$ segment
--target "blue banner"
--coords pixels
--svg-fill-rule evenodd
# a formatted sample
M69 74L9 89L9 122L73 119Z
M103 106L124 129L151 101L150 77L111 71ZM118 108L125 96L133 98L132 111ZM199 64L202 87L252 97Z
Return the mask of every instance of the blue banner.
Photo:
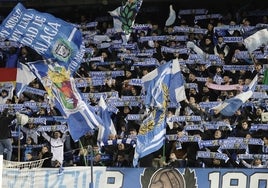
M246 188L267 188L268 180L268 176L267 169L247 169L243 168L239 169L211 168L163 168L110 168L94 166L92 170L90 166L85 167L66 167L60 175L58 168L44 168L40 169L36 168L19 170L10 168L4 168L3 173L3 187L29 187L48 188L46 187L85 188L91 187L98 188L139 188L165 187L182 188L229 188L233 187Z
M11 40L11 41L18 42L26 46L33 48L38 53L46 58L51 58L55 59L59 62L67 69L72 73L77 70L83 57L85 50L82 37L82 33L72 24L55 17L51 14L39 12L33 9L27 9L19 2L5 19L0 27L0 37Z

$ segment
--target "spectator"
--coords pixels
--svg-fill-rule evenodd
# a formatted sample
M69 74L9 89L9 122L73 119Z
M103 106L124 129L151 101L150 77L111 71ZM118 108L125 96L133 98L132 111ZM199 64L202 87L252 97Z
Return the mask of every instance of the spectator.
M262 139L264 143L262 147L260 149L258 153L263 154L268 154L268 138L267 133L264 133L264 137L263 135Z
M214 48L214 54L219 56L221 52L223 55L224 53L224 58L228 57L230 49L230 46L229 48L228 44L225 43L223 39L223 36L218 36L217 41L217 43Z
M38 152L37 151L39 146L41 149L42 145L40 145L38 146L31 137L27 137L26 139L26 143L23 147L23 159L24 161L35 160L38 158L37 155Z
M0 104L3 104L8 103L6 102L10 99L12 99L14 87L12 86L10 86L6 87L2 86L1 88L0 99Z
M240 124L239 123L235 129L234 128L233 135L236 137L241 137L245 138L247 134L250 134L250 129L249 122L246 120L242 120Z
M263 164L262 161L260 158L257 157L253 159L251 163L247 163L245 160L241 160L242 163L245 167L250 168L267 168L268 166L267 167L267 162L266 160Z
M29 123L21 127L21 131L24 133L25 133L27 139L29 137L34 140L32 141L37 144L39 143L38 141L38 137L39 139L40 134L36 129L36 125L33 123Z
M97 145L97 136L95 132L92 132L90 131L88 132L83 136L80 138L80 142L82 146L83 147L87 147L92 146L92 147L96 145Z
M206 37L204 41L204 45L200 46L203 51L208 54L214 54L214 45L212 40L211 37Z
M226 161L218 159L214 158L211 158L213 159L209 159L205 160L205 167L210 168L223 168L232 167L232 166L229 161L225 162Z
M55 131L53 132L52 133L52 137L47 134L46 132L42 132L42 136L50 143L51 148L51 152L53 155L51 161L52 159L52 167L61 167L59 166L63 165L64 155L64 143L66 139L66 132L62 134L60 131Z
M118 153L115 161L114 162L113 167L130 167L130 165L127 159L126 158L124 153Z
M3 155L6 160L10 161L12 156L12 145L11 128L10 130L11 122L15 119L15 115L9 114L8 108L6 108L1 112L0 117L0 129L1 127L0 136L0 155ZM6 152L6 155L3 154Z
M76 165L79 166L88 166L88 158L87 160L88 156L88 152L87 148L81 148L79 149L78 158L75 162Z
M170 153L174 153L175 154L178 161L178 166L176 166L182 168L187 166L187 151L185 143L181 143L177 141L175 141L174 143L173 141L172 147ZM179 136L177 137L181 137L183 133L182 131L178 131L177 135Z
M170 153L169 159L168 162L163 161L164 166L167 167L178 168L179 167L179 163L175 154L176 153Z
M38 158L40 159L44 159L42 166L42 167L47 168L53 167L52 166L51 160L52 158L52 153L50 151L48 146L43 146L40 152L39 153Z
M97 153L94 157L93 162L93 166L105 166L104 162L103 164L101 157L103 156L99 153Z
M49 116L48 115L48 113L46 108L42 107L40 107L40 108L37 112L32 115L35 117Z

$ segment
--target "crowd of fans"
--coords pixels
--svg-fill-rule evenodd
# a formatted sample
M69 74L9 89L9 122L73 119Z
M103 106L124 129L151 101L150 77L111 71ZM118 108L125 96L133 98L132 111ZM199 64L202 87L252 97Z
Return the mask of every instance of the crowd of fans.
M243 42L235 42L227 43L223 41L223 36L243 36L242 30L235 30L221 35L214 29L223 26L254 26L259 23L268 24L267 15L259 15L253 18L244 12L236 15L229 14L218 17L195 21L194 14L178 17L174 24L162 27L163 23L153 23L147 20L144 28L134 29L130 36L127 45L120 45L121 34L108 32L113 28L112 20L98 21L94 27L91 23L96 20L89 20L83 15L77 24L83 33L86 47L90 53L86 53L79 69L74 76L80 91L87 96L85 100L94 107L98 105L99 93L106 95L106 103L111 106L119 104L115 102L124 101L116 107L119 111L111 113L117 134L109 136L108 142L100 144L97 140L98 130L86 133L77 143L73 141L67 129L62 130L40 131L39 127L47 125L34 123L29 123L21 127L22 135L13 135L13 145L12 160L29 161L48 158L42 166L46 167L71 166L75 165L82 166L90 165L90 159L95 166L123 167L132 167L135 147L135 141L142 119L131 119L129 115L143 114L145 109L142 103L142 86L132 81L140 78L160 65L177 58L183 63L195 52L188 49L187 53L161 49L181 49L186 48L186 43L191 41L205 53L219 57L221 63L195 60L193 64L181 63L181 69L185 80L185 84L187 100L181 102L179 106L169 106L167 116L170 118L179 116L178 121L167 122L166 129L167 138L163 148L141 159L139 166L144 167L161 167L165 166L174 167L255 167L266 168L266 159L264 154L268 154L268 132L262 117L267 110L267 97L265 88L263 84L263 77L267 60L267 46L260 49L266 56L260 60L253 57L240 58L235 54L247 50ZM207 83L222 85L232 85L247 86L257 73L259 75L258 92L263 94L258 98L253 97L230 117L212 114L205 105L226 100L239 94L242 90L217 90L209 88ZM25 64L32 61L42 59L34 50L24 46L13 45L4 39L0 53L0 64L2 68L15 67L17 60ZM47 96L34 93L27 90L18 97L12 92L13 96L2 84L0 100L5 104L24 104L28 102L42 104L47 102ZM50 105L36 108L25 107L24 111L30 116L37 118L61 115L55 106ZM205 33L198 33L181 31L177 32L174 31L175 26L205 29ZM39 80L35 79L28 86L40 90L45 90ZM139 40L143 37L152 37L154 36L170 36L165 40ZM243 70L235 69L227 69L224 65L244 65L248 67ZM61 123L54 121L47 121L47 124L55 128ZM179 35L188 37L184 41L174 39ZM14 133L19 129L15 124L10 127ZM252 128L259 124L259 128ZM207 141L211 141L209 145Z

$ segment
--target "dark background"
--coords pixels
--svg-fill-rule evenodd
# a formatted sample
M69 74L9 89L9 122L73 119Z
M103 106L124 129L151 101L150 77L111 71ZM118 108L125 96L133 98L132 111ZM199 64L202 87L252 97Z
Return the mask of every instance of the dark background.
M17 3L20 2L27 8L33 8L40 11L50 13L58 17L72 21L79 19L80 15L82 14L86 15L89 19L91 21L99 16L108 16L108 12L120 6L124 3L124 0L0 0L0 14L2 18L7 16L8 14ZM220 13L225 14L229 12L233 14L238 11L242 11L245 9L249 10L250 9L254 10L257 9L268 9L268 0L200 0L143 0L143 3L139 13L137 16L136 21L142 20L150 18L152 22L162 22L167 19L169 12L169 5L173 5L174 9L176 12L181 9L185 9L206 8L211 13Z

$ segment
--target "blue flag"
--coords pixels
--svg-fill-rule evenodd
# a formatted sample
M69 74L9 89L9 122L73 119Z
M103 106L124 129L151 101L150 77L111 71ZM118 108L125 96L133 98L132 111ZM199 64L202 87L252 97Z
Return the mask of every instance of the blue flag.
M55 17L51 14L39 12L33 9L27 9L20 3L18 3L7 17L5 18L0 27L0 37L7 39L11 41L18 42L33 49L38 53L44 57L48 59L50 58L55 59L63 66L70 71L72 75L79 67L83 57L85 50L81 32L72 24Z
M226 100L221 103L215 107L211 108L214 112L216 114L220 113L225 116L232 116L242 105L243 104L252 96L256 86L258 79L258 75L256 75L249 85L247 89L241 93L240 93L234 97Z
M100 108L99 115L103 121L103 124L99 126L98 135L98 141L103 142L107 142L108 139L110 134L116 135L116 132L113 121L112 121L110 112L108 111L108 107L103 97L104 96L101 96L98 104Z
M164 110L162 109L156 108L152 111L150 112L148 117L144 119L141 125L137 136L137 140L136 144L134 157L133 162L133 167L137 166L139 158L141 158L158 150L163 146L165 140L166 130L166 106Z
M157 107L161 108L163 101L163 92L162 86L165 85L167 86L169 94L169 101L173 104L179 104L177 103L186 99L186 97L184 83L185 82L182 74L180 70L180 65L178 59L174 59L162 65L151 72L142 77L142 81L144 85L145 93L146 91L145 105L147 108L150 107Z
M68 124L70 133L72 137L75 141L77 140L86 133L96 128L103 123L99 116L95 112L92 107L86 104L82 99L80 94L76 88L74 78L71 76L69 71L65 69L65 67L55 62L50 59L28 63L31 69L40 80L45 88L47 92L50 99L60 111L62 115L66 117Z
M185 90L180 88L183 87L183 82L182 77L176 75L180 72L178 59L165 64L151 72L146 75L146 79L142 79L147 81L143 83L147 89L146 99L153 102L152 109L149 113L145 113L145 118L140 126L139 131L137 137L137 143L135 148L135 152L133 162L133 166L137 166L139 158L141 158L158 150L163 146L165 140L166 128L166 115L168 103L171 98L169 97L173 95L174 100L178 101L182 100L185 96ZM182 93L183 97L180 96ZM145 85L149 85L148 87Z

